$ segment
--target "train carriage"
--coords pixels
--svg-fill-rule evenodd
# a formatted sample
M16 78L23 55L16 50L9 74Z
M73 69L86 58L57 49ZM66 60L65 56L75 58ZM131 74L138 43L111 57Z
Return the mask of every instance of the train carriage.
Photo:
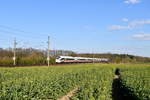
M56 63L84 63L97 62L108 62L108 59L106 58L93 58L79 57L65 56L59 56L57 57L56 58Z

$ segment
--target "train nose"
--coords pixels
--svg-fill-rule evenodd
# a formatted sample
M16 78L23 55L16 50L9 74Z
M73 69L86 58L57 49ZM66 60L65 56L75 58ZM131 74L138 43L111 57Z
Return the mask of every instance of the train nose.
M62 62L58 59L56 59L56 63L60 63Z

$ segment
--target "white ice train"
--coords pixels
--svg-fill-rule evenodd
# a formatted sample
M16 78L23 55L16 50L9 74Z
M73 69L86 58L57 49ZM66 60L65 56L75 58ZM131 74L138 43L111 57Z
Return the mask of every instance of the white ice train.
M108 59L104 58L93 58L79 57L65 56L59 56L57 57L56 58L56 63L84 63L97 62L108 62Z

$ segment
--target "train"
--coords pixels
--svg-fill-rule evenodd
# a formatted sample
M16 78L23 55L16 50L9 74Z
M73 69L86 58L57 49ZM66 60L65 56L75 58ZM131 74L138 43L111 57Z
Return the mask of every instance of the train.
M91 58L83 57L79 57L65 56L60 56L56 57L56 61L55 59L56 63L86 63L99 62L106 62L110 61L106 58Z

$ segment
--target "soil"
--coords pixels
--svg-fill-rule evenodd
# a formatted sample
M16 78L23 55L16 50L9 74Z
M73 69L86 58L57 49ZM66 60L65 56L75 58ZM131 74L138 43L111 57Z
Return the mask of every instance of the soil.
M79 89L80 88L76 88L71 91L66 95L56 100L70 100L72 96L73 97L75 94Z
M115 100L138 100L140 99L136 97L133 91L132 91L122 83L121 75L120 74L116 74L115 73L114 78L112 85L112 99Z

